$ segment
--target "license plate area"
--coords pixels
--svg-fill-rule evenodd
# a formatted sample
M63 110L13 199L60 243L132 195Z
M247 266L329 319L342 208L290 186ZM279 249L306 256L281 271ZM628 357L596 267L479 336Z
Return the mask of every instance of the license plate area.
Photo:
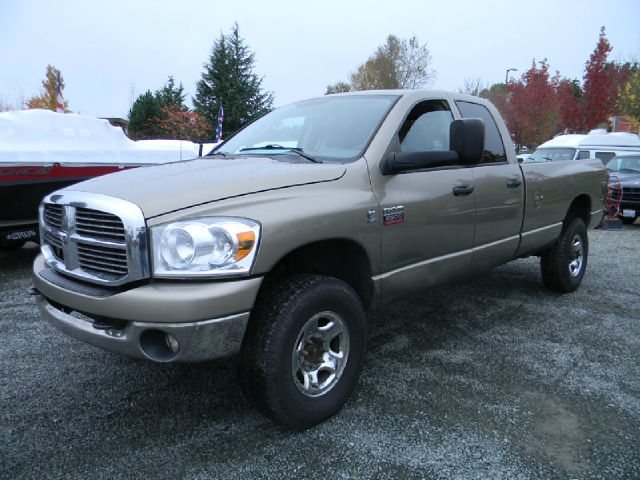
M628 218L632 218L636 217L636 211L632 209L623 209L622 214L622 216Z

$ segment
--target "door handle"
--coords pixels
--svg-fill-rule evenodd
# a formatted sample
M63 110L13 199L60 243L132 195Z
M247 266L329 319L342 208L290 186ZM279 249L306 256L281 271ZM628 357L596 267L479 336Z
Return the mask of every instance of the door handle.
M474 188L473 186L463 185L459 185L461 186L456 186L453 188L453 192L454 196L465 196L470 194L473 192Z
M513 178L508 180L507 185L508 188L518 188L522 183L520 179L516 178Z

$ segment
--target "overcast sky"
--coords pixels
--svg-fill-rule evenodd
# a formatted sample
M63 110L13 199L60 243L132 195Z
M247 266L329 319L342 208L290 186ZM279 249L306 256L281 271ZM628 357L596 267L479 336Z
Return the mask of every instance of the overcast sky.
M601 25L607 27L607 36L614 49L610 58L621 61L640 57L640 0L563 1L539 0L527 2L511 1L405 1L379 2L359 0L217 2L210 0L148 1L102 0L0 0L0 99L15 104L39 92L47 63L61 70L66 84L64 94L72 111L88 115L126 117L133 98L144 91L159 89L171 74L192 96L215 39L238 21L241 35L256 56L255 72L264 77L264 88L274 93L276 106L323 94L327 84L346 79L392 33L405 39L415 34L429 45L437 77L430 87L455 91L467 77L480 77L487 83L504 82L506 68L517 68L516 77L530 66L532 59L548 59L552 70L571 78L582 78L586 60L594 49Z

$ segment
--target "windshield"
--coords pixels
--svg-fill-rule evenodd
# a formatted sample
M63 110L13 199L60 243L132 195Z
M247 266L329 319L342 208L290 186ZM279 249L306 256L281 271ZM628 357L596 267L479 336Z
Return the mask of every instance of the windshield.
M606 166L609 171L619 172L626 173L640 173L640 156L625 156L623 157L616 157L607 162Z
M536 162L554 161L573 160L575 155L576 150L573 148L538 148L533 154L529 161Z
M365 95L361 96L331 96L294 103L275 110L247 126L219 147L214 153L250 155L274 155L291 153L295 150L319 161L340 162L353 161L360 157L375 132L398 97L390 95Z

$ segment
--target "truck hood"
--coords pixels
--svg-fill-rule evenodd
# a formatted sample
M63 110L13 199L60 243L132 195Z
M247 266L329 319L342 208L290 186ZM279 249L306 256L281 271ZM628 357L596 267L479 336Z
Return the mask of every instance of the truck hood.
M636 187L636 188L640 187L640 173L627 173L609 172L609 175L617 177L622 185L628 187Z
M146 219L196 205L249 194L309 184L337 180L347 171L344 165L338 164L293 163L265 157L248 157L223 159L203 158L148 167L137 168L95 178L73 185L69 190L98 193L115 197L135 203L142 209Z

